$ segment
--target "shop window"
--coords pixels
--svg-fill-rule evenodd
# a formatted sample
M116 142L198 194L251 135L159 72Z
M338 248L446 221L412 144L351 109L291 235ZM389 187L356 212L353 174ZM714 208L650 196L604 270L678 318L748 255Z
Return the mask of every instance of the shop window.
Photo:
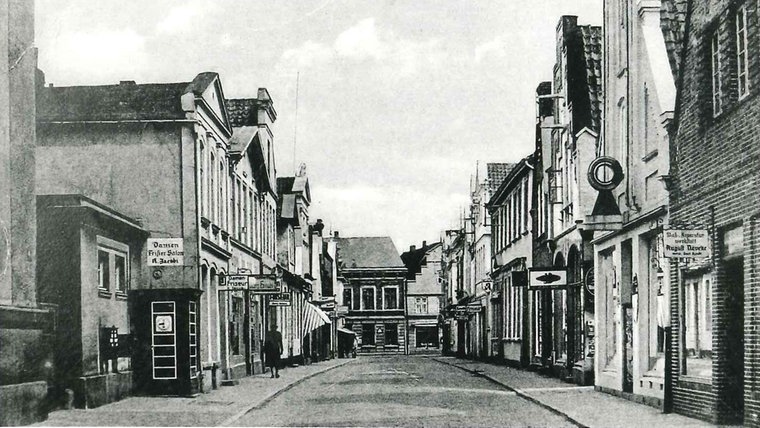
M231 353L234 355L241 355L240 338L240 333L243 317L243 299L239 297L233 296L232 298L231 311L229 325L230 330L229 335Z
M601 318L604 323L605 338L600 338L605 345L603 350L604 360L608 366L614 366L619 363L616 358L617 350L621 332L620 327L621 316L620 309L620 298L616 271L613 261L614 253L614 249L599 253L599 268L598 272L601 288L604 294L604 310Z
M398 289L395 287L383 287L383 309L398 309Z
M371 345L369 346L375 345L375 328L374 324L362 324L362 346Z
M416 327L416 348L438 348L439 341L438 336L438 327Z
M385 341L384 342L386 346L399 346L398 333L398 324L394 323L386 323L384 326Z
M645 288L641 290L640 295L648 298L639 309L640 319L644 319L648 326L648 344L649 370L653 370L659 373L658 375L664 375L665 329L669 322L670 313L669 308L670 293L669 289L668 276L666 272L667 262L663 255L664 249L662 233L658 233L645 241L646 255L648 262L648 281Z
M685 337L686 375L709 378L712 374L712 340L711 327L708 327L708 316L706 312L710 312L711 297L706 297L712 292L709 275L699 275L687 276L685 282Z
M375 291L374 287L361 287L362 305L362 310L375 310Z

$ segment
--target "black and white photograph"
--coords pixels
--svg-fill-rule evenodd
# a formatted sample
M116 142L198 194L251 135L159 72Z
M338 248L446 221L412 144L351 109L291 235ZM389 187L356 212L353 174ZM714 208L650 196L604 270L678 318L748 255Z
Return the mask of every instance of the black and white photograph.
M760 427L760 0L0 0L0 257L0 426L307 427Z

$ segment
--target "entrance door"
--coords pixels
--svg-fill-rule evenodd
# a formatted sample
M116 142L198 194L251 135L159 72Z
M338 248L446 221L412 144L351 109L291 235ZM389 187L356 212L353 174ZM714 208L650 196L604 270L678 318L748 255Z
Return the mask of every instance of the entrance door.
M744 362L744 285L743 258L739 257L725 261L725 285L727 293L726 304L726 313L732 315L727 318L726 342L727 381L725 402L735 415L742 415L744 406L744 389L743 384Z

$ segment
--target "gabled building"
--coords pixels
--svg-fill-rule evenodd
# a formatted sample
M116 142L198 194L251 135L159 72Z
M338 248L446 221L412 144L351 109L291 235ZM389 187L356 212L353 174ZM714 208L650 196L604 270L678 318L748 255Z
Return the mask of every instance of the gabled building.
M424 240L421 247L411 246L409 250L401 254L401 258L407 269L406 317L407 321L407 345L409 354L432 352L438 353L440 346L439 318L442 298L441 271L442 246L439 241L428 245Z
M540 108L537 123L537 158L540 162L541 179L537 183L537 217L538 227L535 232L534 268L566 270L568 286L541 290L540 296L543 316L541 320L541 364L559 377L581 384L593 384L593 292L582 286L584 276L594 268L591 245L592 232L585 230L583 224L586 215L591 213L596 194L587 181L586 174L591 161L596 157L598 138L602 121L603 98L601 76L602 65L601 46L601 27L578 25L576 16L562 16L556 28L556 59L551 86L541 85L538 100ZM552 106L548 108L541 103L545 100L553 100Z
M491 308L491 340L494 356L499 362L504 361L510 364L528 366L538 354L538 342L539 322L541 315L540 299L536 299L538 292L527 290L527 268L533 266L533 247L531 213L533 206L532 196L534 160L532 155L511 166L508 174L500 184L486 205L491 219L492 265L493 271L491 275L493 284L490 296Z
M130 313L130 334L134 344L132 367L135 390L141 393L186 395L219 386L212 381L230 382L255 370L257 365L251 330L245 328L251 300L222 287L221 278L240 269L255 270L273 266L275 243L274 193L268 189L274 181L274 164L268 123L275 118L265 90L259 92L258 107L252 114L259 118L254 130L239 130L240 138L233 141L234 128L229 116L221 83L217 73L200 73L191 82L146 84L125 81L116 85L39 88L37 100L37 194L80 194L139 222L151 236L141 257L140 281L133 282L134 289L128 290ZM258 236L248 233L250 229L260 231ZM159 256L171 250L172 257ZM160 353L153 345L160 343Z
M337 239L337 246L340 269L347 282L343 289L343 302L350 303L345 319L345 328L356 333L359 343L358 352L370 354L404 354L406 347L406 328L404 304L406 297L406 269L393 242L390 237L349 237Z

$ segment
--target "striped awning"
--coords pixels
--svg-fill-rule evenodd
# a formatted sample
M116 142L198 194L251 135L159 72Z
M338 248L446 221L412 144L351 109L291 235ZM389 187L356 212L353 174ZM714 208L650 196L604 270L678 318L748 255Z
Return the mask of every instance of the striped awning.
M304 335L309 333L315 329L323 325L332 323L326 313L317 307L310 303L305 302L303 315L304 321L304 328L303 333Z

